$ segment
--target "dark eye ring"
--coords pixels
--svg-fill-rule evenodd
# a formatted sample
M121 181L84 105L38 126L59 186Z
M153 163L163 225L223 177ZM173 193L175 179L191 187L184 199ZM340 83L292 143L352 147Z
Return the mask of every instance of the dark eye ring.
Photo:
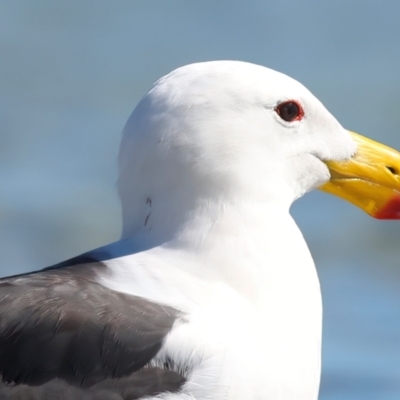
M302 119L304 115L304 111L300 104L297 102L293 100L289 100L279 104L275 109L277 113L284 121L289 122L297 121Z

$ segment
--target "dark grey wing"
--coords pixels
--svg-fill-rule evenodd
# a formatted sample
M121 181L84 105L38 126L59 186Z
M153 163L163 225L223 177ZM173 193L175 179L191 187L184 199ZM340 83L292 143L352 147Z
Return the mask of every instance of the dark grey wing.
M142 298L125 294L111 290L95 282L94 277L99 273L106 273L104 264L87 264L78 266L49 270L33 274L13 277L0 280L0 372L5 382L24 383L31 385L40 385L54 378L61 378L71 384L88 387L108 378L121 378L129 375L146 365L157 353L161 347L164 339L171 330L174 323L182 314L175 309L152 302Z
M12 385L0 384L0 400L91 400L125 400L148 399L148 396L155 396L164 392L178 392L185 380L182 376L175 372L166 369L154 368L144 368L128 377L116 379L107 379L88 388L73 386L60 379L54 379L40 386L31 386L26 384Z

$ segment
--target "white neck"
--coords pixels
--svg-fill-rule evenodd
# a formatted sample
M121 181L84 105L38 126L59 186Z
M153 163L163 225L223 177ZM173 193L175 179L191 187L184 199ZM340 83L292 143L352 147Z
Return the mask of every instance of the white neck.
M152 242L154 246L160 246L178 250L188 255L188 264L182 263L182 268L189 268L191 273L207 279L223 280L247 297L260 301L266 296L280 297L284 298L288 292L303 294L306 298L311 286L319 291L319 285L311 255L300 231L289 213L287 208L279 205L254 203L207 203L192 211L177 213L184 216L185 220L174 220L174 214L165 210L149 209L149 216L147 222L135 236L144 242ZM195 264L191 260L198 260Z

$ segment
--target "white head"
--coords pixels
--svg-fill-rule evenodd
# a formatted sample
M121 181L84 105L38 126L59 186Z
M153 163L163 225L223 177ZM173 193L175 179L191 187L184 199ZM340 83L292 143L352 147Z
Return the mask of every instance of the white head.
M326 182L330 177L328 168L321 160L338 160L350 158L355 151L355 145L349 134L313 95L300 83L285 75L267 68L249 63L233 61L215 61L184 66L161 78L144 97L133 112L126 124L120 150L119 164L120 170L118 185L123 211L123 237L130 237L145 229L163 229L158 223L178 227L188 213L211 204L228 202L237 203L246 202L263 203L266 207L277 205L288 210L292 202L308 191ZM280 103L294 101L304 113L291 121L285 121Z

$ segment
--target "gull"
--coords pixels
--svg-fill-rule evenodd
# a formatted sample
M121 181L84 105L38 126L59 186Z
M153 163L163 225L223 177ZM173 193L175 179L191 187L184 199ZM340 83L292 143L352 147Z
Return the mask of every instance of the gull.
M35 398L201 400L315 400L318 396L321 367L322 309L320 287L313 260L303 236L289 212L292 203L311 190L320 189L346 199L376 218L400 219L400 155L397 151L343 128L316 97L295 79L265 67L238 61L214 61L188 65L177 69L158 80L135 108L124 129L119 156L118 191L122 206L123 230L119 241L40 271L0 279L0 372L3 382L0 392L3 398Z

